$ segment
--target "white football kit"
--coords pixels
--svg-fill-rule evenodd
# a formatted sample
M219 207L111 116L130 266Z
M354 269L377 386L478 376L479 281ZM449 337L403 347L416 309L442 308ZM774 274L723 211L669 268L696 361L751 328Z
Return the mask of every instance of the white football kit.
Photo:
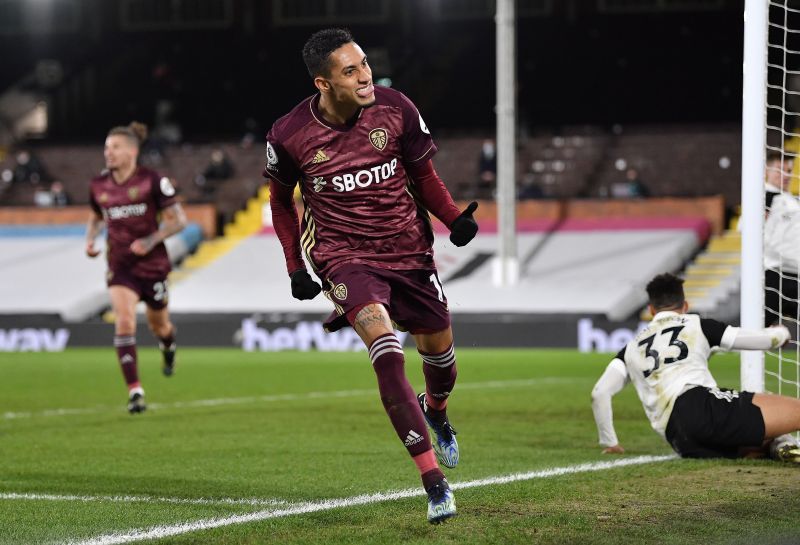
M708 359L715 347L722 350L741 349L753 349L764 350L780 346L789 339L789 332L784 326L751 332L692 314L681 314L671 310L658 313L643 331L622 349L610 363L593 390L593 409L602 447L619 444L613 426L611 397L620 391L628 382L632 382L653 429L663 437L676 400L684 392L698 386L716 389L718 385L708 369Z

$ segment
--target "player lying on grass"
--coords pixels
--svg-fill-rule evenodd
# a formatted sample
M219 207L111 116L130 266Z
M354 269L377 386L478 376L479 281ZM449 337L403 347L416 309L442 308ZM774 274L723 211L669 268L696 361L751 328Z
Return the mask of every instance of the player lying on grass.
M789 330L783 326L750 331L687 313L688 304L685 300L682 280L671 274L657 275L647 286L649 308L653 318L649 325L616 355L594 387L592 394L592 407L604 453L624 453L613 427L611 399L629 382L633 384L654 430L667 440L681 457L702 458L724 457L729 458L770 456L777 459L800 463L800 447L789 434L800 429L800 399L770 394L743 392L719 388L708 368L708 359L714 347L723 350L770 350L790 342Z

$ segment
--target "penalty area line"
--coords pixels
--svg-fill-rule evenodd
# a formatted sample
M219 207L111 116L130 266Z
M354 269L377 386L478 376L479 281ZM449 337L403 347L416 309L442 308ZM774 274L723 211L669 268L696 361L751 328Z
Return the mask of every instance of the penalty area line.
M113 545L124 544L142 540L157 539L205 530L297 515L410 498L425 495L422 490L415 488L403 490L361 495L351 497L293 504L280 508L263 510L251 513L193 521L106 534L83 540L69 541L66 545ZM487 478L450 484L455 490L510 483L582 473L601 471L629 466L633 466L660 462L677 459L676 455L642 456L611 461L595 462Z

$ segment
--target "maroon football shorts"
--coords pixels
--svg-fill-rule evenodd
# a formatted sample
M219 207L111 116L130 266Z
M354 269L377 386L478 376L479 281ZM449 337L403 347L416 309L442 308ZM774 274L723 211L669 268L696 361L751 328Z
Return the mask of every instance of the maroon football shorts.
M158 278L143 278L124 271L113 271L109 270L107 273L107 285L110 287L115 285L119 285L127 287L134 291L145 304L150 308L154 310L160 310L166 307L168 303L168 285L166 277Z
M324 324L326 331L335 331L353 323L356 313L369 303L380 303L386 308L392 320L399 329L408 331L413 334L421 334L439 332L450 326L450 321L447 301L435 269L389 270L362 264L345 264L330 273L325 284L325 296L334 303L335 310Z

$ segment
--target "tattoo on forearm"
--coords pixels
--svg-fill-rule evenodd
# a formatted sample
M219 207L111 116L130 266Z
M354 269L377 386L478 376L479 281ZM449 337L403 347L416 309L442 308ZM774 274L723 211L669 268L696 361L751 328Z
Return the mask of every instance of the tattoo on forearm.
M179 203L164 210L162 224L160 228L155 234L160 236L160 240L164 240L169 237L181 231L186 225L187 221L185 213Z
M366 307L357 313L355 320L356 325L363 329L367 329L376 326L384 326L391 327L385 315L380 308L371 305Z
M174 221L165 221L162 225L158 232L162 234L163 240L179 232L184 228L184 224L178 222L173 220Z
M178 203L164 210L160 228L155 232L147 236L140 239L147 252L151 251L153 248L171 236L181 231L186 225L187 220L184 212L182 208Z

